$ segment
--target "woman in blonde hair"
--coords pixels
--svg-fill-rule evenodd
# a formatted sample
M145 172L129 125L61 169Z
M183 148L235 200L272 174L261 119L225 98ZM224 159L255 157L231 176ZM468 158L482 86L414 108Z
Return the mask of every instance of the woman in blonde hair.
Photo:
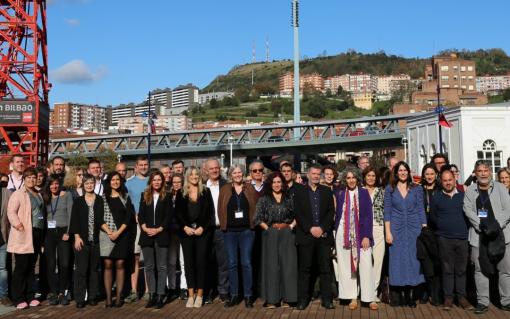
M87 172L82 167L76 167L69 170L66 174L63 183L64 188L69 191L74 199L78 198L84 194L83 189L83 175Z
M171 202L171 196L165 192L165 180L164 175L158 171L150 174L148 185L142 195L138 216L138 220L141 230L139 245L141 246L144 259L146 279L150 297L149 301L145 307L159 309L164 306L164 302L167 270L167 259L168 247L170 240L168 229L173 211L173 206ZM156 266L158 274L156 283Z
M184 259L186 280L188 288L188 300L186 304L187 308L195 307L200 308L203 303L203 293L205 282L209 248L211 236L211 230L215 223L215 215L214 205L211 193L209 189L203 186L200 171L197 167L191 166L186 171L182 193L177 193L175 203L176 219L179 226L179 234L183 251Z

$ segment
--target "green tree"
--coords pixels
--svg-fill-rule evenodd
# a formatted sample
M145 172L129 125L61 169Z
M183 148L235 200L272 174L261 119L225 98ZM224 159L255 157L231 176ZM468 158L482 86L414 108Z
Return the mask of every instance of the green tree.
M307 113L307 115L314 118L322 118L326 116L327 114L327 110L321 98L316 97L311 99L306 103Z
M209 101L209 106L214 109L215 108L219 107L219 103L218 103L217 99L213 98Z
M77 153L79 154L74 154L69 158L66 160L66 164L70 167L86 167L88 164L89 159L82 154Z
M258 115L258 114L256 110L252 110L245 113L246 118L247 117L257 117Z
M332 97L332 93L331 89L328 88L326 91L325 95L327 98L331 98Z
M343 92L344 91L342 86L340 84L337 89L336 95L338 96L342 96Z
M250 92L244 87L239 87L235 92L235 97L242 103L248 102L250 99Z
M510 88L508 88L504 90L502 96L503 94L503 99L506 101L510 101Z

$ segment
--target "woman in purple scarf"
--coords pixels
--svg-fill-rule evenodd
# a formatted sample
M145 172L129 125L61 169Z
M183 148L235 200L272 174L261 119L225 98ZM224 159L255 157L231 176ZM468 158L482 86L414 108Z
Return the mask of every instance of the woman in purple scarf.
M349 309L354 310L358 307L358 274L361 293L361 301L370 304L370 310L378 310L374 294L374 283L372 261L373 231L373 217L371 197L366 189L359 187L361 180L359 173L355 168L346 168L342 175L342 183L346 190L335 192L336 208L335 228L336 232L336 245L339 279L339 298L350 300Z

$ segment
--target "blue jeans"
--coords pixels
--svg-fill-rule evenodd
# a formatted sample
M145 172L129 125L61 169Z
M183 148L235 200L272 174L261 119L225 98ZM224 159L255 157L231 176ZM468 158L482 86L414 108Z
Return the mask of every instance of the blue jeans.
M0 298L6 297L8 294L8 281L7 262L6 264L7 256L7 244L3 244L5 245L0 246Z
M231 296L239 296L238 261L238 252L240 251L241 255L241 259L244 295L245 298L252 296L252 264L251 266L252 251L255 235L254 231L250 230L247 230L238 232L232 231L228 231L224 232L225 248L227 252L229 281L230 291Z

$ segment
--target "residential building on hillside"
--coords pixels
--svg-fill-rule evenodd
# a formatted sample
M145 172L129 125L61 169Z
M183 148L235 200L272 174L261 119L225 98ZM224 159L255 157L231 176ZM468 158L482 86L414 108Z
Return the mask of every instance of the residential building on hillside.
M503 90L510 88L510 73L509 75L491 76L480 76L476 78L476 91L484 93L498 93Z
M182 115L170 116L166 115L162 115L155 118L154 122L156 129L156 133L159 133L167 131L177 131L188 130L192 128L192 119L186 116ZM147 119L141 116L137 116L133 117L120 118L118 121L118 131L121 133L129 133L140 134L148 132Z
M342 89L347 91L350 89L349 84L349 75L336 75L338 76L329 77L324 80L324 86L325 90L330 89L333 94L336 94L341 85Z
M197 87L189 83L189 84L176 87L172 92L172 108L182 108L187 110L190 107L199 102L199 91Z
M411 80L410 76L406 74L399 74L401 75L378 76L376 77L377 83L377 94L391 94L397 90L399 90L402 84Z
M156 89L151 91L150 93L150 97L151 105L154 106L154 105L162 107L166 109L171 108L172 106L172 91L169 87L164 89ZM149 99L149 96L148 95L146 101L150 100Z
M443 105L479 105L488 103L487 96L476 91L476 69L474 61L460 59L454 54L447 56L438 56L433 58L431 65L425 66L425 80L422 84L422 90L413 92L412 97L412 103L419 104L437 105L437 88L440 87L440 103Z
M234 96L234 92L212 92L208 93L204 93L200 94L199 93L198 102L201 105L208 104L210 100L214 99L218 101L220 101L227 97L232 97Z
M365 92L367 93L359 93L353 94L352 98L355 106L363 109L370 110L372 107L373 101L374 99L372 93L371 93Z
M105 132L108 128L108 122L109 120L107 116L108 113L106 108L96 105L90 105L67 102L63 103L55 103L52 111L50 115L50 130L53 132L72 130L81 130L99 132Z
M349 75L349 87L348 91L352 93L371 93L377 91L377 78L370 74L359 74L353 75Z
M122 105L111 108L111 119L110 126L117 126L120 119L133 117L137 116L141 116L148 113L149 109L149 103L143 103L137 104L131 103L127 105ZM168 109L163 105L155 105L151 104L150 107L151 112L155 112L157 116L161 115L165 115L165 111Z
M324 90L324 78L320 74L316 73L310 74L300 74L300 94L305 87L309 87L315 90L323 92ZM292 96L294 89L294 74L289 72L281 76L279 80L279 88L281 96Z

